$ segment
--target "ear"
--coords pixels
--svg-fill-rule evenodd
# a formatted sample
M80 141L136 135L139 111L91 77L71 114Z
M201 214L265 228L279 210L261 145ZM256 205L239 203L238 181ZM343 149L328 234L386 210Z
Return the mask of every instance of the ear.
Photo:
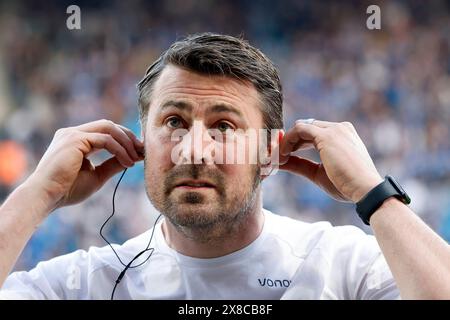
M140 135L140 139L143 143L144 144L144 148L140 154L141 155L145 157L145 148L146 150L145 145L145 128L141 125Z
M271 140L268 144L267 151L268 159L265 159L264 163L261 167L261 180L263 180L269 176L275 174L278 170L280 164L280 160L279 147L281 142L286 132L282 129L273 129L271 133Z

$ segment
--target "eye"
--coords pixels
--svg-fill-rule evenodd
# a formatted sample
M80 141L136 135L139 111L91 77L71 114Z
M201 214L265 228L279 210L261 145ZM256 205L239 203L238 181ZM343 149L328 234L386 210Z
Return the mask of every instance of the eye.
M183 124L182 120L180 118L176 116L172 116L172 117L167 118L165 122L167 126L173 129L175 129L180 128Z
M234 130L234 127L229 123L225 121L220 121L217 126L217 129L220 131L225 133L227 129L228 130Z

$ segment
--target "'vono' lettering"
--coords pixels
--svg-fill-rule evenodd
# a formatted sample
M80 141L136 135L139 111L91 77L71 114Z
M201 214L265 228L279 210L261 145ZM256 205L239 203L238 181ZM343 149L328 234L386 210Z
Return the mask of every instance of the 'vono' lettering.
M291 280L283 279L285 280L274 280L267 278L262 278L264 279L258 278L258 283L259 281L260 286L265 287L265 286L270 287L289 287L291 283Z

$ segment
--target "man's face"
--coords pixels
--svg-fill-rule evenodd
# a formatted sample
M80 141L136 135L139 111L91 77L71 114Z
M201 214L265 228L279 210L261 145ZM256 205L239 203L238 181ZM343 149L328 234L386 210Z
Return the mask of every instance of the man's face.
M234 130L261 129L263 124L260 102L256 89L252 86L227 77L201 75L181 68L169 65L163 71L153 88L145 130L145 177L147 193L154 206L166 216L176 227L206 229L228 224L241 218L254 207L260 180L259 165L248 161L256 156L255 148L248 148L250 143L246 139L244 148L246 163L241 164L220 164L211 162L220 152L226 159L226 147L235 144L231 138L218 138L217 134L229 129ZM237 153L243 150L234 149ZM214 131L214 137L209 133Z

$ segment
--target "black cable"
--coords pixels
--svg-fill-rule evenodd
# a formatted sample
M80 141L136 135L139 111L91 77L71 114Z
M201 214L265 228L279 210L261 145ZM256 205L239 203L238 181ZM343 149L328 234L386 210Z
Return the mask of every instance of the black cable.
M112 202L112 213L105 221L102 225L99 232L104 241L108 244L121 264L125 267L119 275L115 283L113 290L111 294L111 299L113 301L116 288L124 276L127 270L133 268L139 267L148 261L154 252L154 248L149 248L154 234L156 224L162 215L162 213L158 216L154 223L149 241L145 249L138 253L129 263L125 265L115 250L112 245L106 238L103 234L103 230L106 225L109 221L115 214L115 196L119 185L121 181L127 170L127 167L123 172L119 179L118 183L117 183L113 193ZM144 261L137 265L131 266L134 261L147 251L151 251L148 257Z
M126 266L122 261L111 244L102 233L104 228L111 218L114 216L115 212L115 196L119 185L121 181L127 170L127 167L123 172L119 179L117 184L116 185L113 193L112 202L112 212L111 214L105 221L102 225L99 232L104 241L108 244L116 256L120 263L124 266Z
M115 284L113 290L111 294L111 300L114 300L114 295L118 284L120 283L126 272L130 267L132 263L133 262L140 256L147 251L151 251L151 252L149 256L145 261L146 261L150 258L154 251L154 248L146 248L146 249L137 254L122 271L119 275L115 282Z

